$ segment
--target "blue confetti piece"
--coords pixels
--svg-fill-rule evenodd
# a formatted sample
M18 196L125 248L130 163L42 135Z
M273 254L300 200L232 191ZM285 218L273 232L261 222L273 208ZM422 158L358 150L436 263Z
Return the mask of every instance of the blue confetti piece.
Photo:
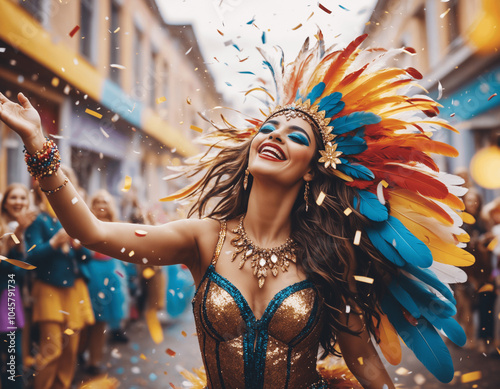
M237 50L241 52L241 49L235 44L233 44L233 48L234 46Z
M266 35L265 31L263 31L261 39L263 44L267 43L266 42Z
M137 356L133 356L130 358L130 362L134 364L138 363L139 362L139 358Z
M347 11L351 11L350 10L341 5L339 5L339 7Z
M233 85L231 83L227 82L225 82L226 85L231 87Z
M124 373L124 368L122 367L120 367L115 370L116 374L120 374L120 375Z
M131 346L131 348L135 351L139 351L140 347L138 343L133 343Z
M255 19L255 17L253 17L250 21L245 24L250 25L254 23Z
M247 74L254 75L256 74L250 71L239 71L241 72L237 72L241 74Z
M157 380L157 378L158 378L156 374L152 373L149 375L150 382L151 381L153 382Z

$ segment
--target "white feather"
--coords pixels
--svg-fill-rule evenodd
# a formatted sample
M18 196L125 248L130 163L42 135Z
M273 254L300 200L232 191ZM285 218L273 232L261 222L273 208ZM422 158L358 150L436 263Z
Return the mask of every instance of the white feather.
M462 283L467 281L467 274L461 269L455 266L441 263L434 261L430 268L436 275L440 281L446 284Z

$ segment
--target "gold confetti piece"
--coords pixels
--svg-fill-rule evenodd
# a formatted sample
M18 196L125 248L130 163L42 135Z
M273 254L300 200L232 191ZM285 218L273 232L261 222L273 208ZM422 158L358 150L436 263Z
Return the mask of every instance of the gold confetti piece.
M296 30L300 28L301 26L302 28L302 23L300 23L300 24L293 28L291 29L295 31Z
M134 250L130 251L128 255L130 256L128 257L130 257L134 256L135 252L133 251Z
M67 328L64 332L64 334L65 334L69 336L70 336L74 334L74 331L71 329Z
M359 230L357 230L355 234L354 240L353 243L355 245L359 245L360 243L361 235L361 231Z
M112 68L121 69L119 70L124 70L127 68L123 65L117 64L110 64L110 67Z
M139 237L143 237L147 235L148 232L143 230L138 229L136 230L135 231L135 235Z
M166 101L167 100L165 96L163 96L158 98L157 97L156 102L157 104L161 104L161 103Z
M21 268L27 270L31 270L36 269L36 267L30 264L19 260L11 259L8 258L1 255L0 256L0 262L3 261L7 262L13 265Z
M468 373L462 375L461 380L462 383L466 383L476 381L482 378L482 374L481 371L476 371Z
M147 357L143 354L141 352L140 357L141 359L146 360L147 360Z
M217 32L222 36L224 36L224 33L217 29Z
M116 32L120 31L120 27L117 27L114 31L114 33L118 33Z
M110 137L108 133L107 135L107 132L101 127L99 127L102 134L107 138L108 138Z
M191 129L196 131L200 133L204 132L202 131L204 130L196 126L192 125L191 124L190 129Z
M54 87L58 87L60 81L59 78L55 77L53 77L51 81L51 85Z
M321 191L316 200L316 204L319 206L321 206L326 196L326 194L322 191Z
M35 248L36 246L36 244L35 244L26 252L29 252Z
M187 97L186 100L187 104L191 105L192 101L190 97Z
M371 284L373 284L374 280L373 278L363 276L359 276L355 275L354 278L356 281Z
M144 269L142 274L144 279L148 280L149 279L153 277L155 273L154 270L149 267L145 269Z
M78 25L77 25L70 31L69 35L70 37L74 37L75 34L80 30L80 26Z
M185 331L181 331L182 336L187 337L187 333Z
M130 190L132 183L132 179L129 175L125 176L124 185L122 189L120 190L123 192L128 192Z
M309 20L314 14L314 12L312 12L308 18L307 20Z
M13 233L12 232L11 237L12 239L16 245L20 244L20 242L16 235Z
M161 343L164 339L163 332L162 328L157 316L157 312L155 308L151 308L146 310L145 316L147 325L151 336L154 342L157 344Z
M497 93L493 93L488 99L488 101L492 99L492 98L497 96Z
M498 244L498 238L493 238L491 242L490 242L486 248L490 251L493 251Z
M167 348L166 352L169 356L174 357L176 354L177 353L169 348Z
M401 375L407 375L409 371L405 368L404 367L400 367L396 370L396 374Z
M381 182L384 187L385 188L386 188L390 185L384 180L379 181Z
M349 207L345 209L344 212L345 215L348 216L353 212L351 208L350 209Z
M99 114L99 113L87 108L86 107L85 113L86 113L99 119L103 118L102 117L102 114Z
M451 8L448 8L447 10L440 15L441 20L442 19L450 12Z

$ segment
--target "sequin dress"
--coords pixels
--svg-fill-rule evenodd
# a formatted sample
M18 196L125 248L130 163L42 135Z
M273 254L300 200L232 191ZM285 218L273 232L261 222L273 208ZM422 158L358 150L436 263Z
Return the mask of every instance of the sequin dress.
M312 282L304 280L287 287L274 296L260 319L256 319L249 305L241 293L234 285L215 270L215 266L225 239L226 231L226 223L222 222L217 248L212 261L198 287L193 300L193 309L199 342L206 373L208 388L254 389L271 388L327 388L327 384L321 378L316 369L317 356L323 320L322 300Z

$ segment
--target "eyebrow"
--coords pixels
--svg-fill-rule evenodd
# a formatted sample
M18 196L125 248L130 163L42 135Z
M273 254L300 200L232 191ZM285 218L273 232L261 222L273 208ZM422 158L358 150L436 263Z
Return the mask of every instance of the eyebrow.
M311 141L311 140L308 134L304 129L299 126L293 125L289 126L289 128L295 131L298 131L304 134L307 138L310 143ZM267 123L269 123L280 126L280 122L279 122L276 120L270 119L272 120L267 121Z

